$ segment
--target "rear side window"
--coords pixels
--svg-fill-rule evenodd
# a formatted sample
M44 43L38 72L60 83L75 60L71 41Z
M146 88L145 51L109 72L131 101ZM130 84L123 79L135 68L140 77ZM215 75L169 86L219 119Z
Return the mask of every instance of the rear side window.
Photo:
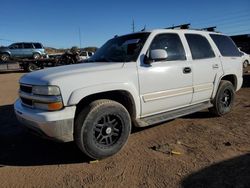
M185 36L187 40L189 47L191 51L192 57L194 59L202 59L211 58L215 57L215 55L213 51L211 46L208 41L204 36L196 34L185 34Z
M32 44L33 43L25 43L23 45L25 50L26 49L30 49L34 48Z
M176 34L168 33L170 34L161 34L156 36L150 46L150 50L158 49L162 49L166 50L167 54L168 54L167 61L182 60L186 60L186 57L184 49L181 41L178 35Z
M40 49L44 47L39 43L33 43L33 45L34 45L36 49Z
M239 51L231 39L232 38L226 37L228 36L214 34L210 34L210 35L212 39L215 43L219 50L222 56L241 56Z

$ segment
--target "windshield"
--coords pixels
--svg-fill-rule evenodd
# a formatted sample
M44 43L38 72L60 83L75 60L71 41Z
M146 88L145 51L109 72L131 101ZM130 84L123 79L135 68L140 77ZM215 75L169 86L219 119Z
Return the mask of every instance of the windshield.
M136 33L138 34L134 34L126 35L127 36L116 37L106 42L90 59L86 60L86 62L134 62L136 61L143 46L146 40L149 35L149 33Z

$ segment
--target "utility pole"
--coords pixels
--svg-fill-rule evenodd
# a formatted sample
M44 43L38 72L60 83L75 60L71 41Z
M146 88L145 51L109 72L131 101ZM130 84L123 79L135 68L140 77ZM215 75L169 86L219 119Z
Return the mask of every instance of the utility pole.
M135 27L134 18L132 21L132 31L134 34L135 30Z
M79 26L79 44L81 49L81 40L82 42L81 35L81 30Z

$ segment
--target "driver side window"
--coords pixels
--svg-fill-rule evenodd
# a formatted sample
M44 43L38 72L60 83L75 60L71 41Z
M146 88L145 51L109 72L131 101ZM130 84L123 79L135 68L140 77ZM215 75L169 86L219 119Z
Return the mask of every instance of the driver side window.
M161 34L156 36L150 46L149 50L161 49L166 50L167 54L168 54L167 61L186 60L185 50L184 49L181 41L178 34L170 33L168 34Z

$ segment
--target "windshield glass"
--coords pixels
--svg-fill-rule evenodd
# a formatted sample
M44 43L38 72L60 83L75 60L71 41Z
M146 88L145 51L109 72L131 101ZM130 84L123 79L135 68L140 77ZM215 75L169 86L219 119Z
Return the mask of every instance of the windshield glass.
M143 46L146 40L149 35L149 33L138 33L136 34L132 34L124 36L118 37L116 37L106 42L90 59L86 60L86 62L127 62L136 61Z

